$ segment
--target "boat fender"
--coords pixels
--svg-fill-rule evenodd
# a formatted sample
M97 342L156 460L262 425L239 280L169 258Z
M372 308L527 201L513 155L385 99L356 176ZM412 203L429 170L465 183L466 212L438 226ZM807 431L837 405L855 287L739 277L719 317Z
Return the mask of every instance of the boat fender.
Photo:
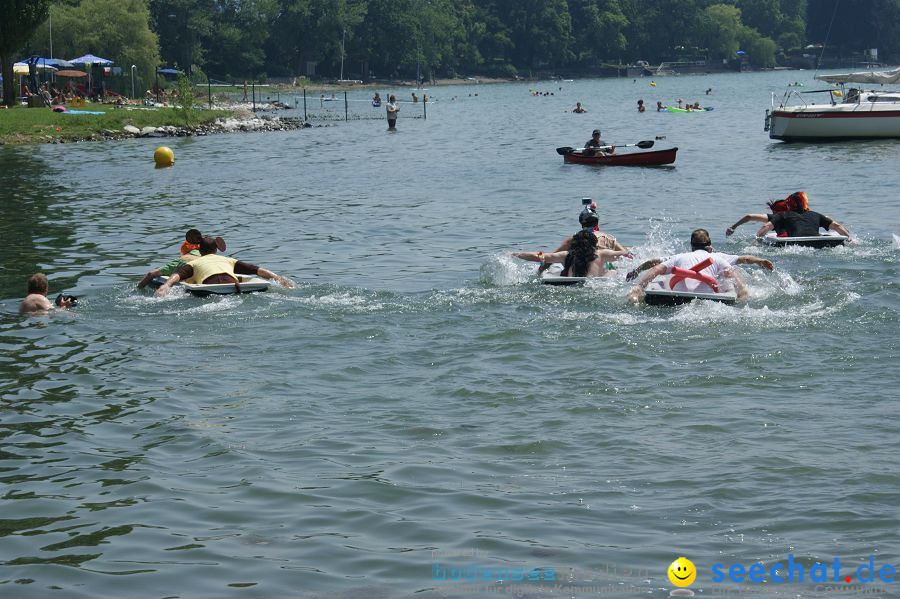
M675 285L687 278L698 280L709 285L717 294L719 291L718 284L715 278L705 273L699 272L713 264L712 257L709 257L689 269L678 267L672 267L672 273L673 275L670 280L670 288L674 289Z

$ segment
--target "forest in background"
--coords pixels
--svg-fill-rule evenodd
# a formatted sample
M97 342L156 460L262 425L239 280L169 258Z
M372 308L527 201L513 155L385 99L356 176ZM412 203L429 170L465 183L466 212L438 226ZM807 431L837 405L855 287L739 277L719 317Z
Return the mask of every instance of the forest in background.
M54 57L69 58L89 52L125 66L136 65L141 80L150 81L157 66L168 65L189 71L194 80L257 80L313 74L318 78L339 79L342 60L344 79L434 78L476 75L500 77L532 76L550 73L595 74L603 65L705 60L719 62L740 56L758 69L784 64L791 55L822 52L809 46L823 43L828 35L827 54L847 55L878 47L881 62L900 56L900 0L276 0L50 0L49 18L37 27L18 58L29 55L50 56L51 28Z

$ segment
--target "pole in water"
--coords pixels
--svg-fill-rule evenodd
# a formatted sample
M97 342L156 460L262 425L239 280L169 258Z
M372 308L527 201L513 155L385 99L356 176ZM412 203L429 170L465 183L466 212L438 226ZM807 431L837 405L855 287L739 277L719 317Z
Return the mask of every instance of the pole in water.
M427 94L423 94L423 120L427 120Z
M348 106L347 93L348 92L344 91L345 109L345 121L348 121Z
M307 102L306 89L304 86L303 91L303 95L304 117L304 121L308 121L307 112Z

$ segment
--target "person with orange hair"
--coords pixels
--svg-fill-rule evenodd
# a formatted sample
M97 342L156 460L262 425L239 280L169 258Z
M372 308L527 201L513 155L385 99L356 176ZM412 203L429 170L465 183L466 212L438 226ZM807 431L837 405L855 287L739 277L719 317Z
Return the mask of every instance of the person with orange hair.
M137 285L137 289L143 289L147 285L155 278L161 276L169 276L173 273L181 266L199 257L200 240L203 238L198 229L191 229L186 232L185 241L181 244L179 258L174 259L163 266L149 271Z
M809 209L809 202L807 194L801 190L793 193L783 200L768 203L772 214L747 214L726 230L726 237L732 235L739 226L750 221L756 221L766 223L757 233L757 237L765 236L769 231L774 229L779 237L799 237L816 236L820 234L819 229L833 230L842 235L850 237L849 231L840 223L824 215Z

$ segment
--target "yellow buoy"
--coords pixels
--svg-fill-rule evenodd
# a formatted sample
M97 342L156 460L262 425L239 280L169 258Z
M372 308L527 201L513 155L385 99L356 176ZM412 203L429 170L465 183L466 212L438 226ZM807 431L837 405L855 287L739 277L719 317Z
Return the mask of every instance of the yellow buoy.
M656 87L656 85L657 85L655 81L651 81L649 85L652 87Z
M156 149L154 153L154 160L157 167L168 167L174 165L175 159L173 151L169 147L161 146Z

